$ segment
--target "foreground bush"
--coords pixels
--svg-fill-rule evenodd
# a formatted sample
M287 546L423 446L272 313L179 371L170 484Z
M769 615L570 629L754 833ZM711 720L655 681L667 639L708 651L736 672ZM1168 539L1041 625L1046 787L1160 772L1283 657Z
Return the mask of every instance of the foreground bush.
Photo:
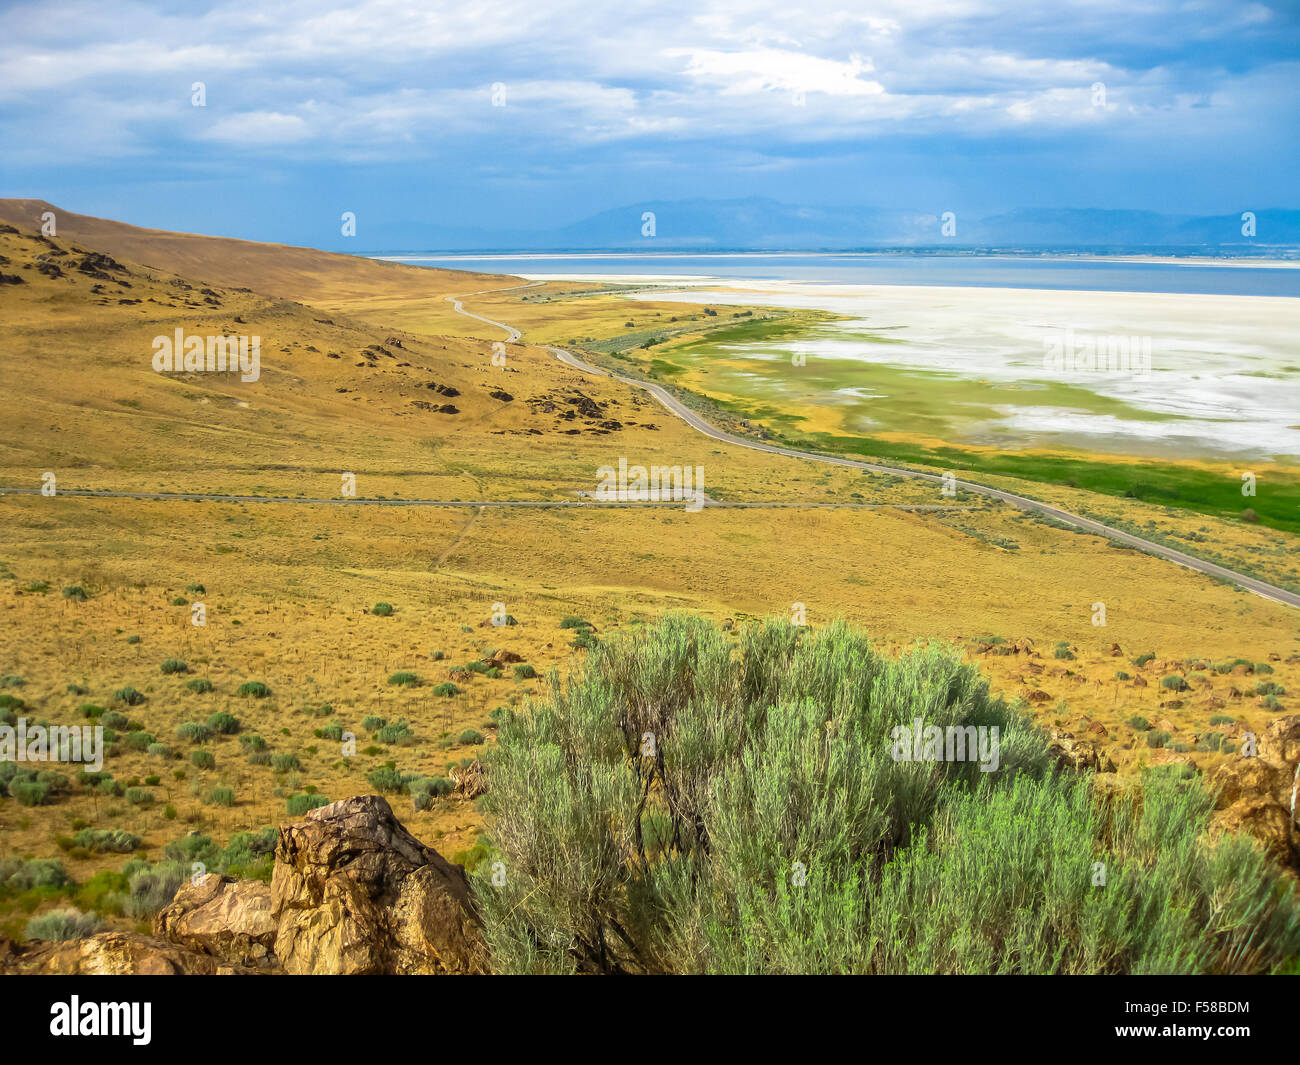
M1196 784L1154 777L1143 792L1099 801L1087 776L1059 775L1049 767L1045 737L1025 718L989 694L987 683L955 648L930 644L891 660L843 624L813 635L781 621L746 628L735 651L727 635L699 619L671 617L654 629L595 648L585 670L565 691L553 678L547 700L529 715L502 715L497 746L484 753L491 786L483 801L498 856L480 863L473 879L496 969L510 972L984 973L1271 972L1300 961L1300 907L1295 892L1253 842L1232 836L1212 845L1205 834L1213 800ZM998 767L985 774L974 761L895 761L892 729L918 718L928 725L998 727Z

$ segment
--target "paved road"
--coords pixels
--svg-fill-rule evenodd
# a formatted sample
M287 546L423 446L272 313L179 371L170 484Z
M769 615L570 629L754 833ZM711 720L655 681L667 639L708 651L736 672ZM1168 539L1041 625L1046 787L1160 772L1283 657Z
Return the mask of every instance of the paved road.
M1022 510L1051 518L1082 531L1098 535L1204 574L1231 581L1265 598L1294 607L1300 607L1300 595L1222 566L1045 503L999 489L963 480L955 480L955 487L1008 504ZM582 372L613 379L648 392L670 412L692 428L717 441L782 456L943 484L943 475L798 450L734 435L711 424L659 385L622 376L588 364L565 349L547 345L547 349L563 363ZM476 315L469 316L507 331L512 342L522 335L514 327ZM531 287L541 282L509 288Z

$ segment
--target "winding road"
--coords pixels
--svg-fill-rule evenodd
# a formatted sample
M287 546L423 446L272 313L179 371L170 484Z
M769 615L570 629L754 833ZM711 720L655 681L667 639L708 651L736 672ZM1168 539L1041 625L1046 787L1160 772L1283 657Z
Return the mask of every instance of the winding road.
M1084 532L1098 535L1206 575L1230 581L1267 599L1293 607L1300 607L1300 595L1222 566L1028 497L964 480L951 482L953 487L1002 502L1024 511L1050 518ZM605 377L648 392L667 410L697 431L716 441L781 456L925 481L943 486L944 475L809 452L744 438L714 426L659 385L630 378L588 364L566 349L543 344L563 364L585 373ZM542 282L535 281L500 289L483 290L458 298L448 297L460 313L508 332L507 343L521 339L521 332L510 325L464 311L459 300L470 296L536 286Z

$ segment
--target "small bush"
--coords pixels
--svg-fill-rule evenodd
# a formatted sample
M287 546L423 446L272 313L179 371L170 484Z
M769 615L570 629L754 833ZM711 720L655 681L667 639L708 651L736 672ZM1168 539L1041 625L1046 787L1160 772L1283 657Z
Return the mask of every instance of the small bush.
M1135 714L1128 719L1128 724L1137 731L1143 732L1147 731L1151 728L1151 724L1144 716Z
M129 853L137 849L142 841L140 837L121 829L101 830L86 828L77 832L73 838L75 844L94 852Z
M1120 670L1115 673L1115 679L1121 681L1129 681L1131 678L1127 672Z
M271 764L272 758L271 754L267 751L263 750L257 750L250 753L248 757L248 762L252 765L263 766Z
M207 725L190 721L180 725L174 730L177 736L195 743L200 743L211 739L214 734L213 729Z
M162 663L160 668L162 673L167 675L188 673L188 665L183 661L176 659L167 659Z
M389 604L385 602L378 602L372 608L372 614L377 616L386 617L392 615L393 611L393 607Z
M271 765L276 772L288 772L301 769L301 763L297 755L289 753L278 753L271 756Z
M1184 678L1175 674L1163 677L1160 683L1163 688L1177 692L1182 692L1188 690L1188 686Z
M1209 722L1210 726L1225 724L1230 724L1235 723L1236 719L1232 716L1220 714L1211 715Z
M1147 733L1147 745L1151 748L1164 748L1171 738L1171 734L1163 730L1155 730Z
M13 780L8 783L8 792L23 806L32 807L48 804L51 792L51 788L49 784L30 778Z
M269 697L272 692L267 685L258 681L250 681L241 684L237 690L237 694L242 697L259 699Z
M387 723L386 718L375 715L367 715L363 720L363 728L369 732L373 732L384 726Z
M75 586L65 586L62 590L63 597L74 601L83 602L87 600L88 596L82 587L73 585Z
M455 684L451 682L443 682L433 688L433 694L445 697L451 697L461 693L461 689Z
M317 731L316 735L320 738L336 742L341 741L343 734L343 729L341 725L333 724L325 727Z
M1139 668L1144 666L1155 659L1155 655L1154 652L1149 652L1132 659L1133 664Z
M213 789L209 795L208 802L212 805L224 807L230 807L234 805L235 801L235 794L232 788L226 787L219 787Z
M129 645L138 645L141 641L141 637L137 635L128 636L125 642Z
M460 745L480 745L485 742L485 738L483 734L473 729L465 729L457 738L456 742Z
M297 794L289 797L286 803L287 813L291 816L300 816L313 809L328 805L330 801L325 796L313 794Z
M403 719L396 722L384 725L375 733L375 739L384 744L400 744L414 740L414 732Z
M513 671L514 677L519 680L536 678L537 674L535 669L531 664L525 663L519 663L514 666Z
M559 626L563 629L569 629L588 628L592 627L590 623L581 617L575 616L566 616L561 621Z
M402 791L404 782L400 773L396 770L386 765L375 769L368 773L366 777L367 783L377 791L384 793L396 793Z
M266 741L259 735L255 734L245 734L240 736L239 742L241 746L247 750L256 752L261 751L265 751L267 747Z
M114 691L114 698L115 700L129 706L134 706L142 704L147 699L144 695L129 685Z
M133 805L142 806L151 804L155 801L152 793L144 789L137 787L131 787L126 789L125 796L127 802Z
M388 678L388 684L393 685L407 687L412 687L419 686L421 681L418 675L412 672L408 672L402 671L391 674Z
M214 689L212 682L206 678L197 678L187 681L186 688L196 694L202 694L211 693Z
M191 757L192 764L197 768L203 770L211 770L215 768L215 756L209 751L200 749L192 752Z
M170 758L172 754L172 749L167 745L159 742L155 742L148 745L146 749L147 753L151 756L165 758Z
M96 933L102 925L101 917L93 913L84 913L71 909L60 909L30 919L26 925L25 934L28 939L49 942L83 939Z
M1054 649L1054 658L1061 659L1071 660L1075 657L1067 642L1062 641L1057 643Z
M1211 752L1219 750L1225 739L1221 733L1215 732L1209 732L1201 736L1197 744L1197 750Z
M240 726L239 720L233 715L227 712L218 712L209 716L207 724L213 731L225 735L232 735L238 733Z

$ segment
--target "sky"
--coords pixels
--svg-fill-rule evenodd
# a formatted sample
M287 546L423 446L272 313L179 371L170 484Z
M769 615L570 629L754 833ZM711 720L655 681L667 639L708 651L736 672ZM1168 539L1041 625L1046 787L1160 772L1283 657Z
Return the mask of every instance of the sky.
M766 197L789 204L989 213L1022 208L1128 208L1194 214L1300 207L1300 0L877 0L781 2L498 0L452 3L221 0L205 3L43 2L0 5L0 195L41 197L70 210L156 227L336 247L342 212L354 211L361 239L368 224L549 229L625 204L707 198Z

